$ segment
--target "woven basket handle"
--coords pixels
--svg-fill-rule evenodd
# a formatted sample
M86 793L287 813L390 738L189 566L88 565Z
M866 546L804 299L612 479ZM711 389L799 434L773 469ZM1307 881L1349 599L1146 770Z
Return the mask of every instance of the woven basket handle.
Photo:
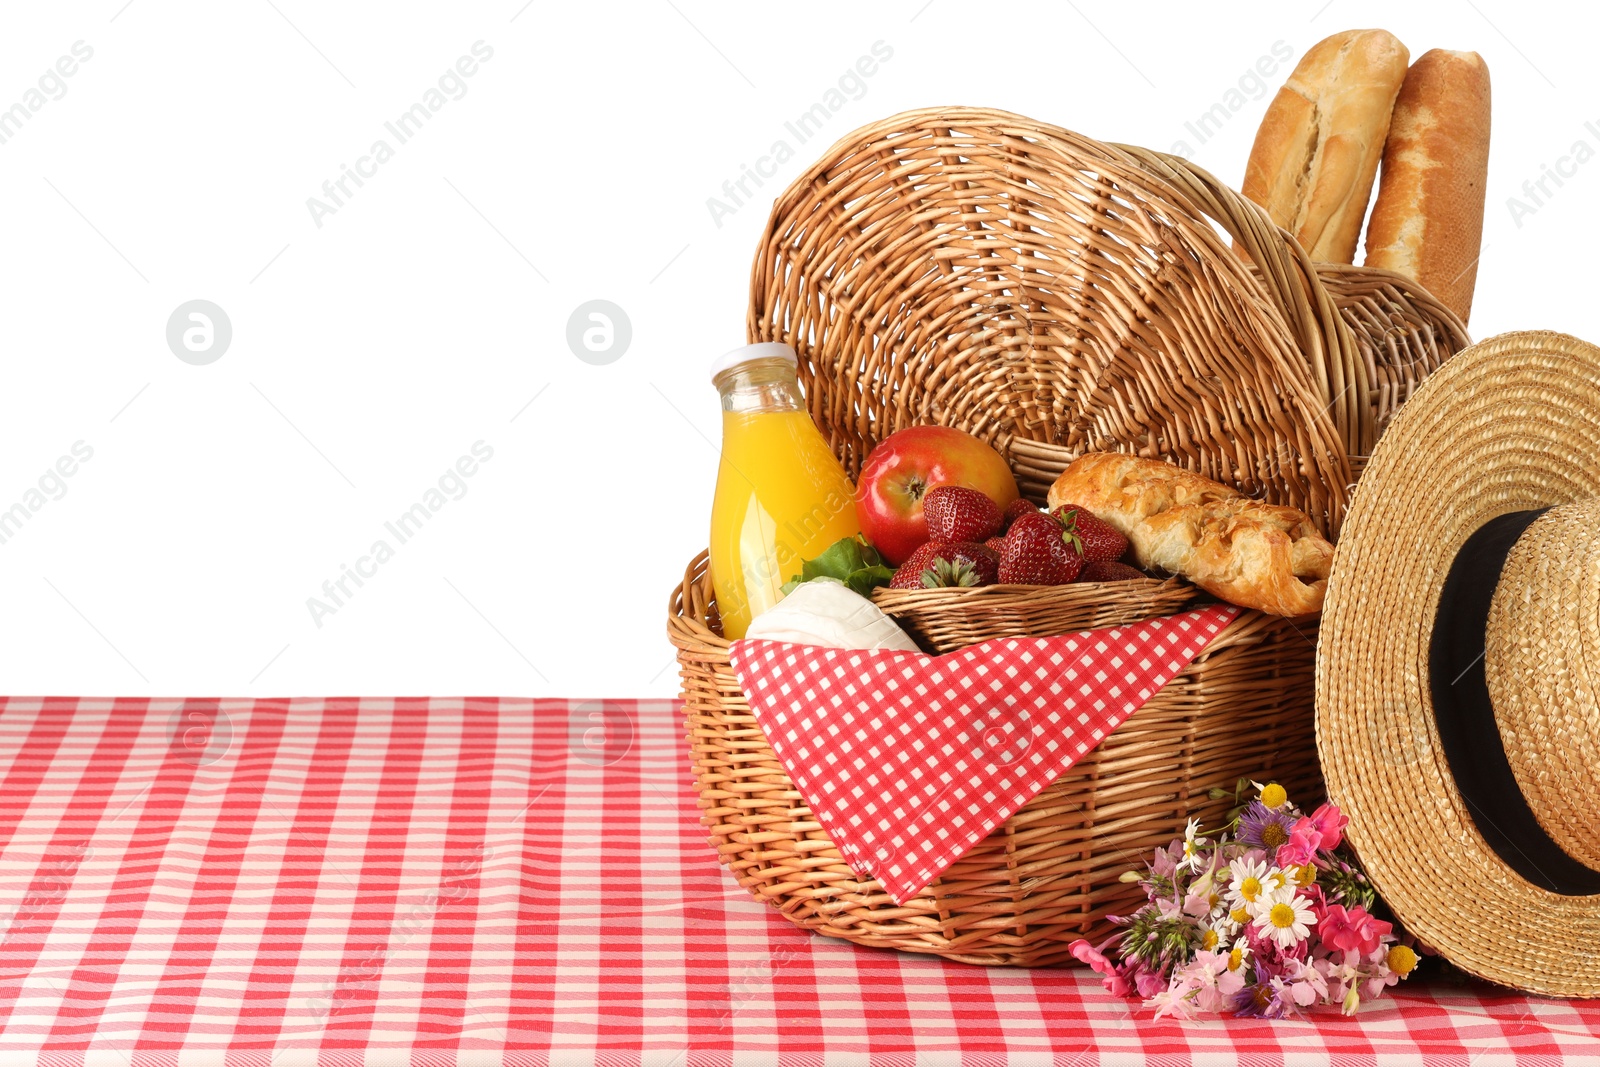
M1377 435L1369 396L1372 386L1356 340L1318 276L1315 266L1293 235L1275 224L1266 211L1199 167L1180 157L1132 145L1114 144L1116 148L1143 169L1169 183L1202 214L1215 221L1234 240L1235 250L1252 262L1269 298L1280 310L1310 364L1314 378L1348 454L1369 454Z

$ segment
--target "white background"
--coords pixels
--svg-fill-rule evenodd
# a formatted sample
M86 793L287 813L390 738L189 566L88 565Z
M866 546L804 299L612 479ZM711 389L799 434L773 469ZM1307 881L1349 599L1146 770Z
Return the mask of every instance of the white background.
M671 695L677 683L664 627L668 591L705 541L719 421L707 362L742 341L749 261L772 197L839 136L898 110L949 103L1003 107L1103 138L1181 151L1236 185L1269 97L1310 44L1336 30L1382 24L1419 55L1432 46L1479 50L1493 71L1494 143L1473 335L1549 327L1600 340L1593 291L1600 161L1587 162L1518 226L1506 202L1583 139L1600 150L1600 76L1593 62L1594 12L1485 0L1459 4L1325 3L1118 5L924 2L771 5L655 0L633 4L316 5L302 0L98 0L92 3L7 5L0 34L0 109L12 105L80 39L94 54L0 151L3 384L0 388L0 510L15 504L80 439L94 454L0 551L0 692L39 694L340 694ZM893 55L750 203L716 224L705 202L758 157L879 40ZM478 440L495 451L454 499L319 628L306 602L359 557ZM494 56L319 229L305 203L377 139L480 39ZM219 303L234 326L231 348L207 367L179 362L164 340L168 315L195 297ZM597 297L624 307L634 330L629 350L609 366L580 362L564 340L569 314ZM1281 40L1294 56L1209 142L1185 131Z

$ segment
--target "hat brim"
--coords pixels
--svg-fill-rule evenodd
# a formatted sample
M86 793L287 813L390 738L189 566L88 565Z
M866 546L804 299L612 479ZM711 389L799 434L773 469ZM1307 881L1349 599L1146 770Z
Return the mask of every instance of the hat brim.
M1551 331L1503 334L1459 353L1438 370L1399 411L1361 477L1339 538L1320 628L1316 670L1317 741L1330 799L1351 818L1347 833L1376 889L1406 929L1460 968L1491 981L1545 995L1600 997L1600 897L1555 894L1525 880L1489 848L1454 784L1436 729L1430 691L1429 648L1441 587L1461 544L1488 520L1510 512L1548 507L1600 495L1600 347Z

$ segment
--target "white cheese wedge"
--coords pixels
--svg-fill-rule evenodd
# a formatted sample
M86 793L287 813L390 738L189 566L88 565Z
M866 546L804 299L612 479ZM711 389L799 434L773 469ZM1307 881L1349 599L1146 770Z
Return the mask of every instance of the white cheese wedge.
M871 602L837 580L818 578L799 585L775 606L755 618L748 627L745 637L844 649L890 649L920 651L915 643L898 625Z

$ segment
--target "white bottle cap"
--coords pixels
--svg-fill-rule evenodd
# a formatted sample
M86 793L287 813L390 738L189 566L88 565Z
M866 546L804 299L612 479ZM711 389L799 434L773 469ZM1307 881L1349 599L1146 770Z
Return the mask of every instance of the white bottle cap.
M781 358L797 366L797 355L789 344L782 342L763 342L738 347L724 354L712 362L710 373L713 380L729 368L755 359L768 358Z

